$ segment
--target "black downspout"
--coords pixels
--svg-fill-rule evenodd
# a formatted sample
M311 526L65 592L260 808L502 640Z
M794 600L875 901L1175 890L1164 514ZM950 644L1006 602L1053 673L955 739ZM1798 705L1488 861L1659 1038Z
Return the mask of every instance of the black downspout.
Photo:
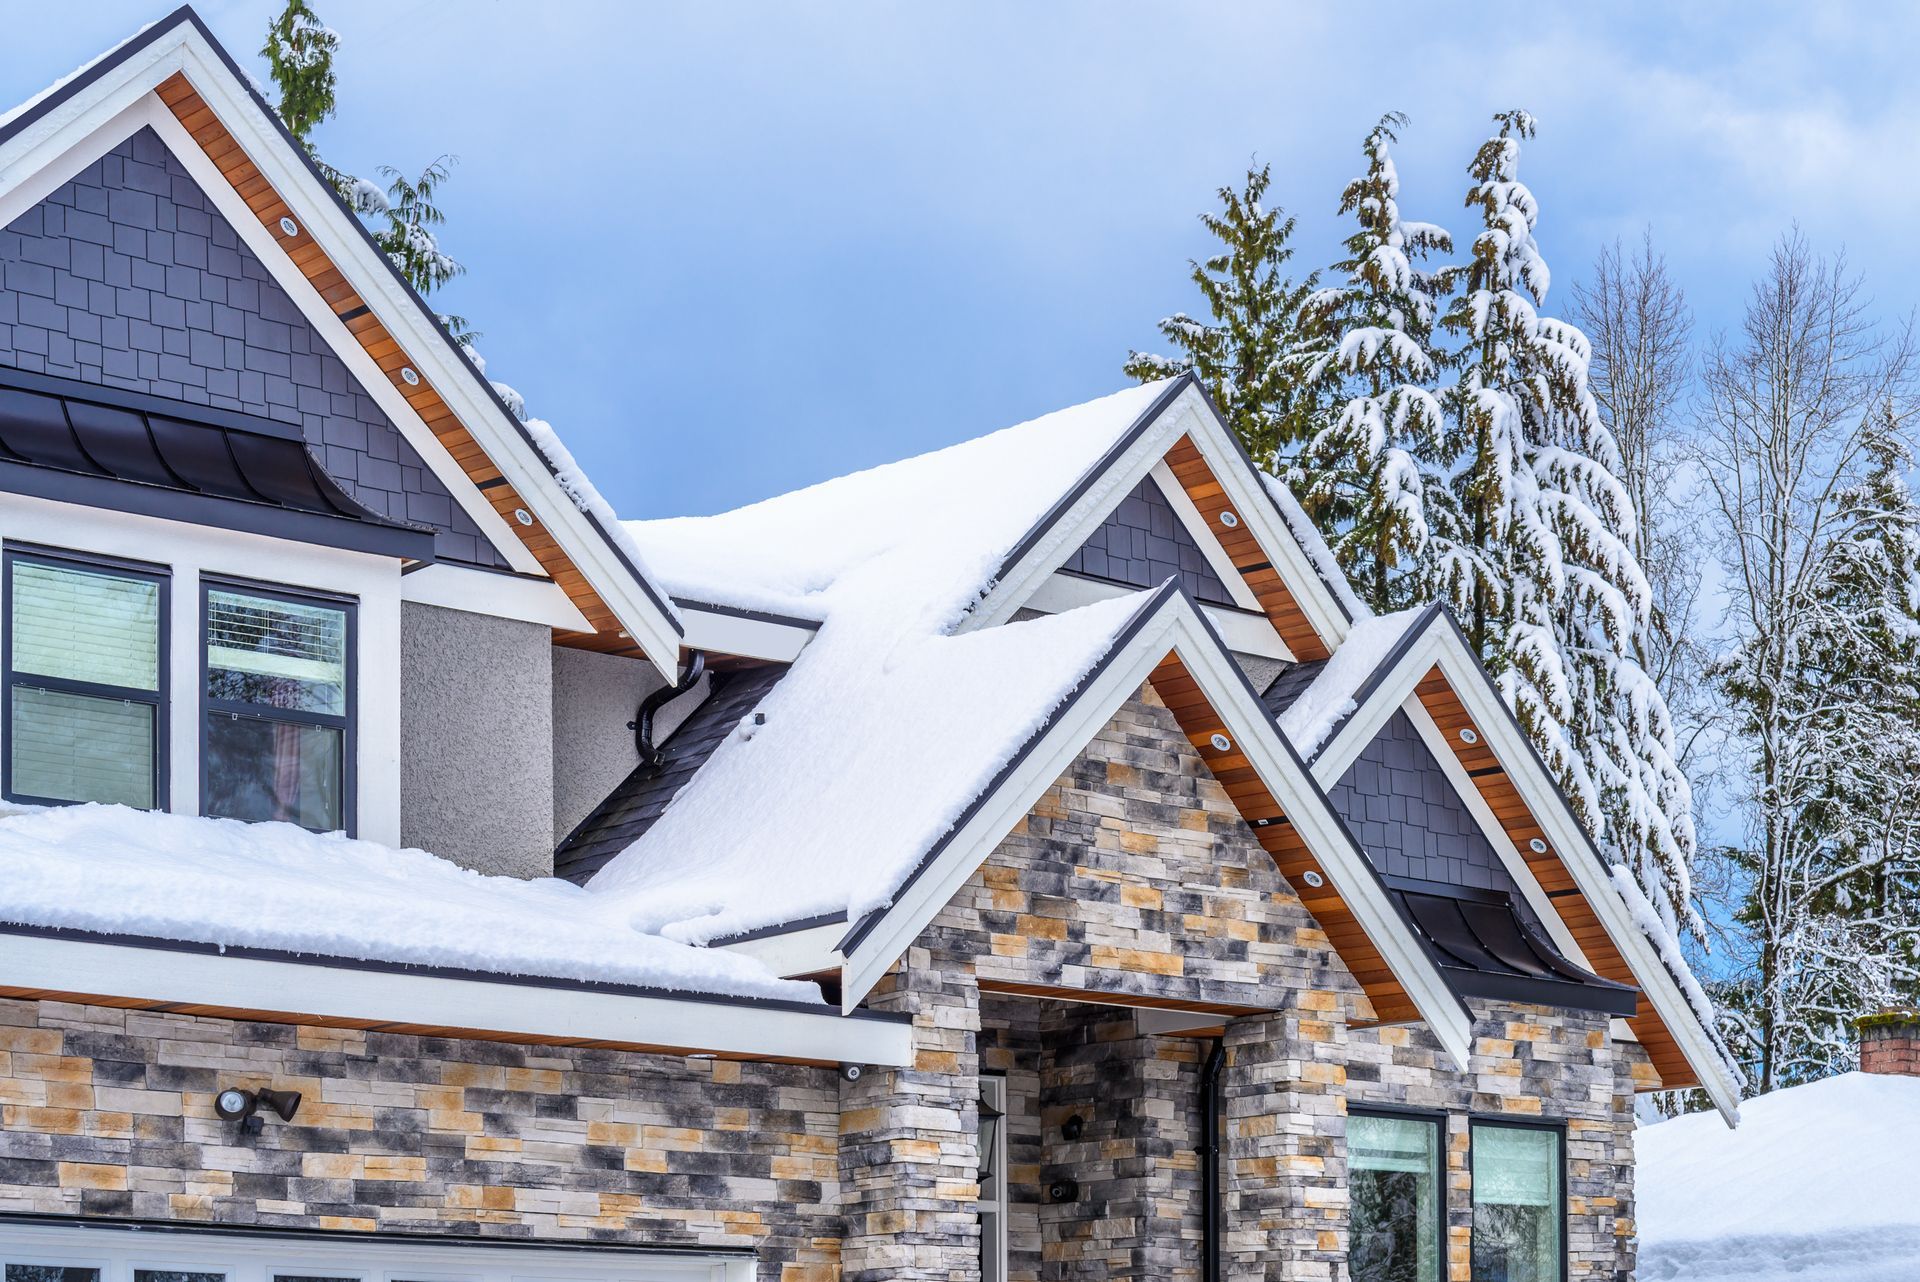
M695 649L685 674L675 683L652 692L643 699L638 708L635 721L629 723L629 728L634 731L636 749L643 764L650 767L657 765L661 757L661 750L653 743L653 718L658 709L688 692L697 684L705 670L705 654Z
M1220 1084L1225 1058L1224 1039L1215 1039L1201 1075L1200 1087L1203 1136L1199 1151L1202 1178L1203 1206L1203 1282L1221 1282L1222 1192L1220 1174L1221 1143Z

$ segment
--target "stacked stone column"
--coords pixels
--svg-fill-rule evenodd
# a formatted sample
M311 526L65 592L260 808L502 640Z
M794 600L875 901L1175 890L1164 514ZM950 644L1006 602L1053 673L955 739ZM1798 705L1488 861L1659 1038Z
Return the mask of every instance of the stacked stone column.
M1226 1037L1225 1103L1227 1160L1224 1258L1227 1276L1237 1282L1314 1282L1345 1277L1349 1199L1345 1155L1345 1017L1335 993L1308 990L1294 1009L1232 1023Z
M842 1082L839 1161L845 1234L841 1255L843 1282L977 1282L980 1276L978 1198L979 994L970 968L954 959L916 946L878 987L868 1004L876 1010L903 1012L913 1016L915 1063L903 1069L870 1069L856 1082Z

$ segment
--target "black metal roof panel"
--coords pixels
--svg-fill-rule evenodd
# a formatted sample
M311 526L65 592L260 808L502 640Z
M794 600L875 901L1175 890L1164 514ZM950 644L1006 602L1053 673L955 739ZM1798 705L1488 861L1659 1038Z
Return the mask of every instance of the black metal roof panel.
M743 717L750 713L786 671L788 664L772 664L711 674L708 695L663 744L658 764L637 766L564 840L555 852L555 875L582 885L619 853L646 833L689 779L700 769Z
M1261 696L1261 700L1273 717L1278 718L1302 695L1324 669L1330 660L1314 660L1290 663L1273 679Z
M1389 891L1418 932L1442 972L1459 995L1594 1011L1625 1018L1637 1013L1637 989L1593 975L1564 957L1544 935L1522 919L1510 894L1400 878L1383 878Z
M432 528L389 519L361 506L323 471L297 427L259 417L0 367L0 490L418 560L432 560Z

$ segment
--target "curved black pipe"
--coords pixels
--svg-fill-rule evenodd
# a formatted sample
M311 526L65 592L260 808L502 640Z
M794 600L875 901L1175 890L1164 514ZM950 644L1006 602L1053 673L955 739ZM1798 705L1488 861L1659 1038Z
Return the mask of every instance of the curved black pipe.
M653 718L659 708L688 692L699 681L705 670L705 657L703 652L695 650L685 674L674 684L652 692L643 699L638 708L635 721L630 724L635 736L635 746L643 764L649 767L658 765L662 755L661 750L653 741Z
M1200 1084L1203 1138L1199 1149L1203 1195L1203 1282L1221 1282L1222 1193L1220 1175L1220 1082L1225 1059L1224 1038L1213 1040L1211 1051L1204 1066Z

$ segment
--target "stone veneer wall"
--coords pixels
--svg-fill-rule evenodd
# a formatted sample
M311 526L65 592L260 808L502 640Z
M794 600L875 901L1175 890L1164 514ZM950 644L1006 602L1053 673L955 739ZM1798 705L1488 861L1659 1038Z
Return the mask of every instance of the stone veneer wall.
M278 1025L47 1002L0 1000L0 1211L130 1217L314 1229L440 1231L495 1237L597 1238L758 1248L761 1279L818 1282L837 1277L841 1096L834 1071ZM247 1139L212 1112L218 1087L269 1085L305 1094L296 1119Z

